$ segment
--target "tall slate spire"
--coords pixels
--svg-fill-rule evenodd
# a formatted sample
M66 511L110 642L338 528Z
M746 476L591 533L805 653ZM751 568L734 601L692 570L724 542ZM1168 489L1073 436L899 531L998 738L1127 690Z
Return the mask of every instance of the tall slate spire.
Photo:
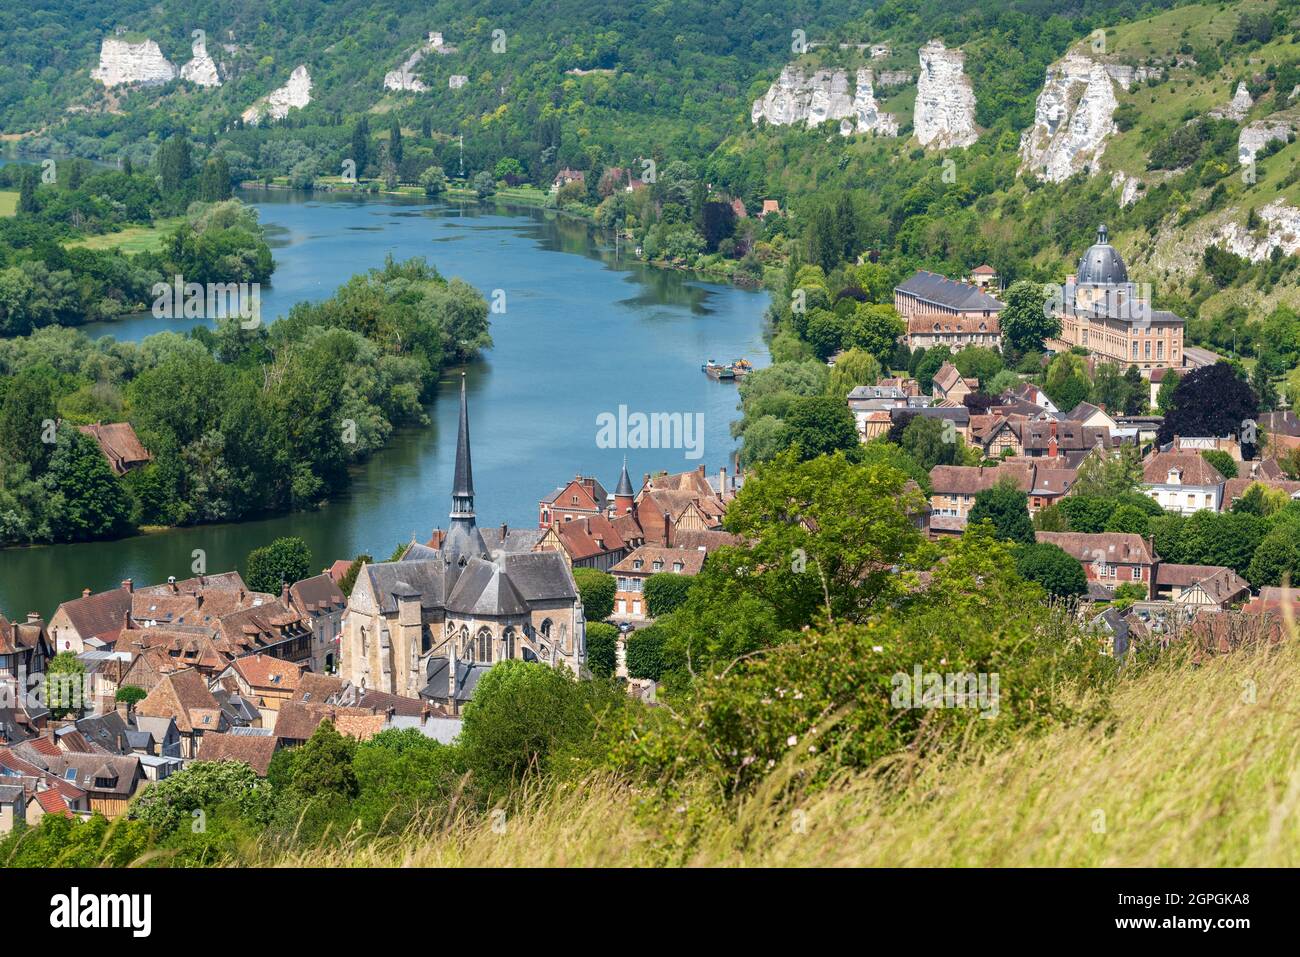
M458 434L452 493L453 504L448 532L442 549L445 558L450 564L462 565L472 557L488 559L490 554L480 532L477 528L475 518L466 387L465 377L462 372Z
M460 397L459 423L452 494L453 498L453 517L461 514L473 516L474 512L473 503L474 494L473 487L465 374L462 373Z

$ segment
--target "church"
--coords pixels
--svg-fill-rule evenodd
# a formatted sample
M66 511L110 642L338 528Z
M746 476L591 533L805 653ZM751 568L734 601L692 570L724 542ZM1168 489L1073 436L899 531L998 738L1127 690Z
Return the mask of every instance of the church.
M399 561L368 564L361 569L349 599L341 641L341 677L360 688L431 700L458 714L481 675L497 662L514 658L564 666L579 674L586 662L585 619L574 579L564 556L555 551L512 551L508 537L500 540L500 547L490 550L476 523L465 381L462 375L458 432L449 529L436 548L412 542Z
M1184 364L1184 320L1173 312L1154 309L1148 294L1144 296L1136 283L1130 282L1126 263L1109 241L1106 225L1100 225L1095 243L1081 256L1076 274L1067 279L1062 300L1056 313L1061 322L1060 339L1049 341L1048 346L1060 352L1080 346L1099 357L1122 366L1136 365L1145 379L1157 368L1181 368Z

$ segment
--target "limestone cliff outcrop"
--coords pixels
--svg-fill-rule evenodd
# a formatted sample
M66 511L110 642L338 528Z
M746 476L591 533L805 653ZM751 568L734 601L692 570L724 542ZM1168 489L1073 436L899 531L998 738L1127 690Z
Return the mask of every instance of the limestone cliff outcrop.
M1216 232L1212 245L1221 245L1228 250L1253 262L1259 262L1269 258L1275 248L1280 248L1283 255L1289 256L1300 250L1300 209L1279 199L1259 209L1258 214L1262 224L1259 230L1249 231L1240 223L1230 222Z
M896 117L881 110L875 97L871 70L865 68L857 70L854 89L851 93L848 75L845 69L824 69L809 73L797 65L786 65L764 96L754 102L751 112L751 121L756 124L763 120L774 125L792 125L801 123L811 128L828 120L839 121L841 134L868 133L890 136L898 135L898 123Z
M384 89L399 91L426 92L429 88L414 72L428 54L446 54L455 52L455 48L446 45L442 33L431 32L424 43L411 54L398 68L385 74L384 81Z
M146 85L161 85L175 79L178 74L176 66L164 57L157 43L150 38L137 43L116 37L107 37L102 40L98 66L92 70L91 77L99 81L106 87L135 83Z
M201 34L195 37L192 46L192 59L183 65L180 70L180 76L187 81L202 87L219 87L221 82L216 63L209 55L206 50L205 38Z
M1238 85L1232 98L1228 104L1210 111L1212 117L1239 121L1243 119L1254 105L1254 101L1243 80Z
M922 146L938 148L963 147L974 143L978 136L975 120L975 98L969 77L964 74L964 53L959 50L949 50L939 40L933 40L919 50L920 71L918 75L916 104L913 124L916 137Z
M1238 157L1240 165L1247 166L1254 162L1258 152L1271 142L1276 140L1287 141L1294 130L1293 121L1283 118L1271 118L1250 123L1240 131L1238 143Z
M241 114L245 124L256 125L266 116L274 120L283 119L291 109L302 108L309 104L312 81L308 69L304 64L295 68L286 84L255 103Z
M1105 64L1079 53L1071 53L1047 68L1044 86L1037 99L1033 125L1022 134L1020 149L1023 169L1033 171L1043 180L1060 182L1083 170L1095 173L1109 137L1115 130L1113 115L1118 106L1111 73Z

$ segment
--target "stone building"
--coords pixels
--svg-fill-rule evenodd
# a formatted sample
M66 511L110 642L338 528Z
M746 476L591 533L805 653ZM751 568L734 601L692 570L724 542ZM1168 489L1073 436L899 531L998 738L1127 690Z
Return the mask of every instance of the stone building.
M1059 351L1081 346L1095 355L1124 367L1135 364L1146 378L1157 368L1181 368L1184 364L1184 320L1172 312L1154 309L1149 296L1130 280L1124 260L1109 242L1107 228L1103 225L1098 228L1097 241L1081 257L1076 274L1067 279L1062 302L1057 311L1061 322L1060 338L1048 344Z
M466 396L462 380L460 416L449 527L438 548L413 543L399 561L364 565L349 598L341 645L341 678L364 690L375 690L411 697L446 698L451 675L459 682L467 670L481 673L498 661L515 658L564 665L578 673L585 662L585 619L573 576L563 555L557 552L510 551L509 539L502 539L500 548L490 551L476 523ZM429 687L442 675L442 688Z

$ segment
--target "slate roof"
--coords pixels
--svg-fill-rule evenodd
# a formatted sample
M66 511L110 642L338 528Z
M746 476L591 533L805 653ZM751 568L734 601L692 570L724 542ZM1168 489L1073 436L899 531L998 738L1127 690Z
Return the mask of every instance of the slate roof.
M322 574L302 580L291 585L289 591L292 602L297 609L308 614L326 613L344 608L346 604L346 598L329 573Z
M454 700L460 702L469 701L481 676L490 669L491 665L477 664L456 660L456 687ZM420 693L421 697L436 700L446 700L448 696L447 658L434 658L429 661L427 676L429 680Z
M455 586L446 603L447 610L466 617L500 617L526 615L528 611L528 605L498 565L475 558L470 558L459 576Z
M1110 245L1106 227L1102 224L1098 229L1096 243L1085 251L1079 262L1077 272L1077 284L1115 285L1128 282L1127 267L1119 253Z
M1005 308L1005 304L972 285L952 280L944 276L920 269L916 274L901 284L897 290L925 302L964 312L998 311Z
M133 755L112 755L77 753L62 753L57 756L46 759L46 767L51 775L86 790L112 794L121 797L128 797L132 795L141 776L139 756ZM104 787L97 782L102 779L107 782Z
M397 592L412 589L421 597L421 608L436 609L445 607L447 581L446 566L439 552L437 559L407 558L395 563L367 564L363 573L368 576L381 612L387 614L397 613Z
M109 752L123 755L131 753L132 748L128 737L129 729L121 714L114 710L101 715L79 719L74 725L86 741Z

